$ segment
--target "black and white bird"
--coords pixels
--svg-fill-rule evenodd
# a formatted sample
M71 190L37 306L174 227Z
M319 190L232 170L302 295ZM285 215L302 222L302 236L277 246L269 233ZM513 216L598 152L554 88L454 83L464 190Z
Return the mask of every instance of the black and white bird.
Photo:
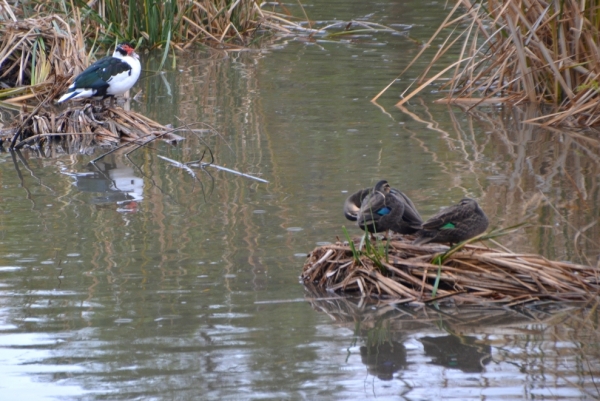
M138 56L131 45L127 43L119 43L112 56L105 57L95 62L75 78L75 81L69 87L67 92L57 101L60 103L68 100L88 98L98 98L102 99L122 95L130 89L137 81L141 72L141 65Z

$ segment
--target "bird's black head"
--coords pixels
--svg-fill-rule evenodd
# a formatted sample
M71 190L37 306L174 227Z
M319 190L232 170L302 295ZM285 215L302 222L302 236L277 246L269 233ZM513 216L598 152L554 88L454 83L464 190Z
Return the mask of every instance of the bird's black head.
M118 52L123 56L131 55L134 53L134 49L131 45L130 43L124 42L118 44L116 50Z

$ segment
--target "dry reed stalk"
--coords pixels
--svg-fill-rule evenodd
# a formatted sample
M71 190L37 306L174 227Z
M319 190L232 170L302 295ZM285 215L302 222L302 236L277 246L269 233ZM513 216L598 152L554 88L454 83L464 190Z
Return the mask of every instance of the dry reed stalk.
M430 43L450 28L450 32L417 82L418 86L399 102L398 107L452 69L454 73L443 87L449 89L448 102L508 102L517 103L523 101L552 104L557 112L535 120L548 125L595 126L600 125L600 29L600 4L590 0L579 1L569 0L558 2L540 2L536 0L489 0L484 3L473 3L469 0L459 0L444 22L427 43ZM442 55L448 53L459 39L463 40L459 53L458 61L432 75L430 71ZM422 50L410 64L423 55Z
M445 298L461 304L490 302L503 304L522 303L542 299L561 301L588 301L600 295L600 282L597 269L593 267L549 260L534 254L518 254L469 244L445 258L441 265L433 262L445 247L434 245L416 246L399 236L390 241L386 261L374 262L377 258L364 252L356 256L349 245L340 243L318 247L309 255L301 276L304 283L314 285L330 292L360 292L363 296L389 297L406 302L432 302L433 285L439 272L440 282L436 300Z

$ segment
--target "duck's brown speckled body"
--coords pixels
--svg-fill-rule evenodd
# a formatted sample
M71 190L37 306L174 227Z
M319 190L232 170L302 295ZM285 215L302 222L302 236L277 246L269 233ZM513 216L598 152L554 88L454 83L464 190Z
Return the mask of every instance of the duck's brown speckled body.
M413 244L424 244L430 242L455 244L469 239L482 233L487 229L489 222L487 216L474 199L464 198L457 204L444 209L432 217L422 224L422 228L418 231L417 236Z

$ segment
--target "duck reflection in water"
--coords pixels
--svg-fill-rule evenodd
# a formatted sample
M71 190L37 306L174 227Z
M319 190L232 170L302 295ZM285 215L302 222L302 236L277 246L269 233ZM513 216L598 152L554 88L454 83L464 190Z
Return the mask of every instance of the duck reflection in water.
M396 372L406 368L407 364L406 357L406 348L402 343L395 341L387 341L379 344L369 345L360 347L361 359L362 363L366 365L368 372L382 380L388 381L393 379L393 374Z
M91 203L96 205L109 204L115 204L119 205L117 211L122 212L137 212L137 203L143 199L144 180L134 174L134 169L123 163L122 159L107 157L100 161L87 166L89 172L66 173L76 179L75 184L78 189L83 192L99 193L101 195L91 198Z
M466 373L478 373L483 372L484 368L491 360L491 346L489 345L478 343L476 337L447 335L440 337L424 337L418 340L423 344L425 353L432 358L431 363L433 364L461 370Z

